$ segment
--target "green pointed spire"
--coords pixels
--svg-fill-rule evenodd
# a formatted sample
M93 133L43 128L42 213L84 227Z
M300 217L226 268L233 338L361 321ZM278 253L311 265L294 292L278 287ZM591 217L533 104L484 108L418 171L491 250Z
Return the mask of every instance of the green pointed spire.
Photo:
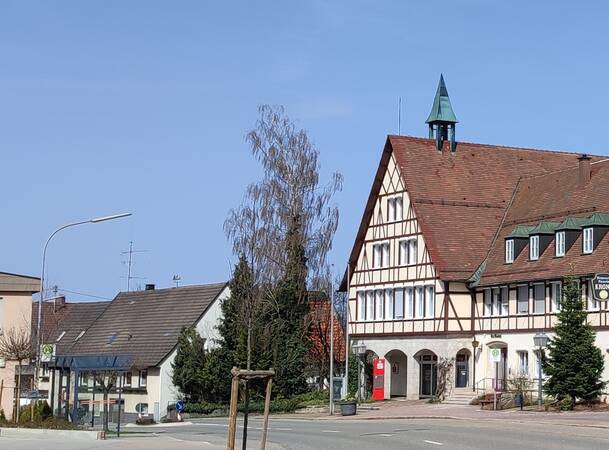
M442 75L441 75L431 111L426 121L428 124L436 122L451 123L459 123L453 111L446 86Z

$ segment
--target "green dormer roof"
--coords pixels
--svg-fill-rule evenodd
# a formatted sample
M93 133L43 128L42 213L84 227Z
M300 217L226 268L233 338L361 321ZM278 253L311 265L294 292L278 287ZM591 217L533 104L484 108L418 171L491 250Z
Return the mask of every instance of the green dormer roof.
M561 224L558 222L542 222L535 226L529 233L529 235L546 234L554 234L556 229Z
M427 123L441 122L450 123L459 123L453 111L446 86L442 74L439 83L431 111L426 122Z
M595 213L588 219L582 223L582 227L595 226L609 226L609 213L600 213Z
M567 217L556 229L556 231L569 230L580 230L583 224L589 220L589 218L579 217Z
M535 229L536 227L537 226L529 225L519 225L514 228L514 229L506 238L506 239L517 238L528 238L530 234L531 230Z

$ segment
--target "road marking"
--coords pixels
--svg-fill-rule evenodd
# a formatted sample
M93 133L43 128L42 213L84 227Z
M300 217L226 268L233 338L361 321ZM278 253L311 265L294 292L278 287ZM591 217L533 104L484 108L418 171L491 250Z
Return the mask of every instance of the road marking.
M440 446L443 446L444 444L439 442L427 440L422 441L429 444Z
M338 430L322 430L323 433L340 433L340 431Z
M168 438L178 442L184 442L184 440L173 437L174 436L167 435Z
M291 428L286 428L272 427L274 428L270 428L270 430L285 431L293 431L293 429Z

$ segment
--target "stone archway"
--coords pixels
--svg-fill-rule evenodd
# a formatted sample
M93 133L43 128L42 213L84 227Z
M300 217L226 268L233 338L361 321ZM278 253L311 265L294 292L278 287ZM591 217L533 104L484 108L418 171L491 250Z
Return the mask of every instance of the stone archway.
M385 377L388 378L389 383L386 383L386 390L385 397L406 397L407 393L407 356L402 351L393 349L385 355L386 363Z
M437 368L438 358L436 354L430 350L426 349L422 349L413 356L419 365L419 398L431 398L436 395L437 383Z

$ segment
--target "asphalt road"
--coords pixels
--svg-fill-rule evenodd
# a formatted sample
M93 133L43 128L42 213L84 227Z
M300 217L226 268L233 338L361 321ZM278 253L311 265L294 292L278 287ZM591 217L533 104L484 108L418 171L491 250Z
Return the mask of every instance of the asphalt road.
M530 422L522 423L494 420L485 421L430 419L404 420L310 420L276 418L271 420L269 433L270 449L316 450L429 449L441 448L452 449L482 449L487 450L524 449L609 449L609 429L540 424ZM201 420L189 425L161 428L146 428L144 434L137 428L138 433L133 433L131 428L122 440L113 439L103 442L56 442L45 438L44 448L67 450L133 448L169 448L173 449L208 448L221 448L225 446L226 432L226 418ZM0 449L24 450L41 448L38 440L6 440L0 437ZM261 420L254 418L250 421L251 428L248 448L256 448L260 433Z

